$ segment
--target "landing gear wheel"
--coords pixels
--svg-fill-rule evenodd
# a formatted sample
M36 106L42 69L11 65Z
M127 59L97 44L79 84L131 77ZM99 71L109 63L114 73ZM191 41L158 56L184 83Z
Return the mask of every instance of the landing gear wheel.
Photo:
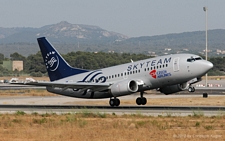
M141 91L140 94L140 98L139 96L136 100L136 104L139 105L145 105L147 102L147 100L144 96L143 98L144 91Z
M147 99L144 97L140 100L142 101L142 105L145 105L147 103Z
M195 90L195 88L193 87L189 87L188 90L190 92L194 92Z
M191 92L192 90L191 86L190 88L189 86L188 91Z
M145 105L147 103L147 99L144 97L138 97L136 100L136 104L139 105Z
M114 99L115 101L115 106L119 106L120 104L120 100L118 98Z
M195 87L192 87L192 92L195 92Z
M114 99L110 99L109 101L109 105L113 107L115 102L114 103Z
M136 104L139 105L141 105L142 101L141 97L138 97L136 100Z
M115 106L119 106L120 104L120 100L117 98L113 98L115 99L110 99L109 101L109 105L113 107Z

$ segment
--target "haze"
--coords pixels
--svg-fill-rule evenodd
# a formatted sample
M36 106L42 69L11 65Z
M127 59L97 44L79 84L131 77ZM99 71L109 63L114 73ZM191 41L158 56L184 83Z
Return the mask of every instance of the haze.
M93 0L95 1L85 0L42 0L35 1L27 0L1 0L0 5L0 27L40 27L51 24L55 24L61 21L67 21L73 24L78 24L95 25L107 30L117 32L132 37L158 35L172 33L177 33L195 31L201 31L205 30L205 13L203 10L204 5L208 7L208 29L225 29L225 16L223 8L225 7L225 0L187 0L189 1L174 0L170 1L166 0L139 0L141 1L133 0L124 0L120 1L106 0Z

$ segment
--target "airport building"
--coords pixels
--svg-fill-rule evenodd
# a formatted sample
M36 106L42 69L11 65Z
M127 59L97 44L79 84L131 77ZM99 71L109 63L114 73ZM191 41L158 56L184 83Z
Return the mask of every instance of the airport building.
M22 71L23 69L23 61L3 61L3 62L2 66L7 69L11 71L16 71L14 70Z

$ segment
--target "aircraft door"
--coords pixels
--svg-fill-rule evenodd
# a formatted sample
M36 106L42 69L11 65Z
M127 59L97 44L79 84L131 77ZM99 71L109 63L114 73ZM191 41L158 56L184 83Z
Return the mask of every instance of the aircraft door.
M175 59L174 57L173 64L173 70L174 72L178 72L180 68L179 67L179 59L181 58L177 57Z

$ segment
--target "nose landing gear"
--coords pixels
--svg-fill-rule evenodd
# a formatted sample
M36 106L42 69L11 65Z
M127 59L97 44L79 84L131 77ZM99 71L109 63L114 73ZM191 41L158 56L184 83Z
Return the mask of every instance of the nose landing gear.
M190 85L188 89L189 92L194 92L195 90L195 88Z

